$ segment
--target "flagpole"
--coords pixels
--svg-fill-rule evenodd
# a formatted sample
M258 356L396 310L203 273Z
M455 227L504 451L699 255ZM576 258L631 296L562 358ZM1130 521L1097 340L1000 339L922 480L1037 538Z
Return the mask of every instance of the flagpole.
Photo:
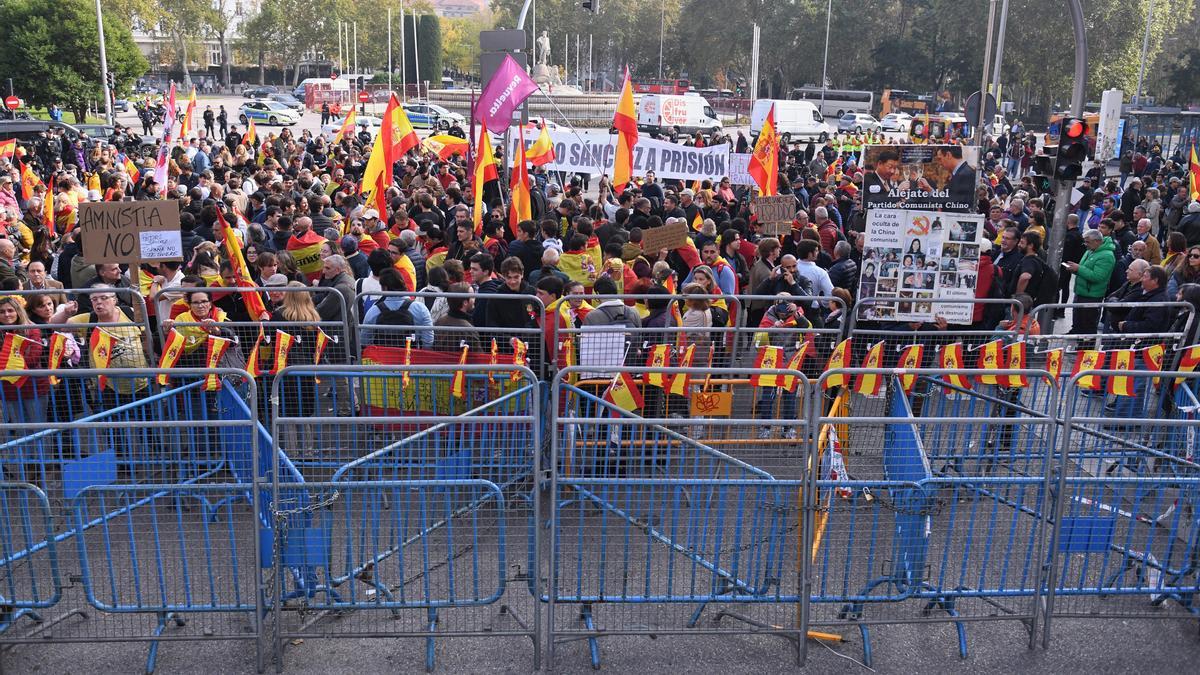
M585 149L587 148L587 143L551 96L538 85L538 92L542 94L560 116L564 123L575 137L579 140ZM588 150L588 155L592 157L596 162L596 166L599 171L600 176L604 175L604 168L600 162L600 158L596 156ZM522 141L524 140L523 129L522 131Z
M402 102L407 102L407 84L406 61L406 47L407 43L405 35L404 24L405 11L404 4L404 0L400 0L401 23L400 27L401 47L401 62L402 88Z
M392 10L389 6L387 13L387 40L388 70L388 89L392 90L393 65L392 56Z
M416 9L414 5L412 9L412 18L414 38L414 57L415 79L417 86L417 98L421 97L420 88L421 76L420 72L419 49L418 26Z

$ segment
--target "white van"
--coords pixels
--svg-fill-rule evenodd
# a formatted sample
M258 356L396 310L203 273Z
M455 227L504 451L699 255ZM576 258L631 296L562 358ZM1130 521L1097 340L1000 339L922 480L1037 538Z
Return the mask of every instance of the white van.
M751 113L750 133L752 137L757 137L770 110L774 106L774 118L776 133L779 134L781 143L786 144L798 139L815 139L822 142L829 138L834 132L833 128L826 122L814 103L801 100L784 100L758 99L754 103Z
M342 77L336 79L321 77L304 78L293 91L293 95L301 101L305 101L307 89L308 85L313 85L317 89L325 89L346 91L350 90L350 80Z
M715 112L704 97L692 94L683 95L643 94L638 105L637 124L639 131L660 134L691 134L698 132L709 134L718 134L721 130L721 123Z

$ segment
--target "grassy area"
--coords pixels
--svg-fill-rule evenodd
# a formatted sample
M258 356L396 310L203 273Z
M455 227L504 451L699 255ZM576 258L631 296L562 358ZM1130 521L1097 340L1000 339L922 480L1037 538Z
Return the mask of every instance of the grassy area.
M31 117L41 120L49 120L50 116L48 110L40 110L25 108L18 111L28 113ZM105 118L89 115L83 123L90 124L105 124ZM62 121L69 124L76 124L74 114L64 111Z

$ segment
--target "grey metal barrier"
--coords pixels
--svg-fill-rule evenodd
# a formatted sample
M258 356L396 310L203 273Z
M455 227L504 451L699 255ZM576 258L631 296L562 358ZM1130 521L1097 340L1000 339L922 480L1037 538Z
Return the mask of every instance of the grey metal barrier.
M7 646L75 642L148 641L147 671L153 671L162 640L254 640L259 669L264 665L259 619L264 609L257 516L261 496L252 472L259 450L253 409L244 403L255 396L253 380L243 371L231 369L176 369L5 371L4 406L6 417L0 446L4 475L0 493L4 508L0 521L0 584L5 610L0 626L0 642Z
M808 379L799 370L609 367L594 382L586 379L594 368L568 367L558 372L551 391L552 460L547 468L550 504L549 535L540 574L549 580L541 600L547 603L547 644L549 668L562 663L566 644L585 645L593 668L601 665L600 641L604 636L763 633L795 638L802 635L795 609L800 601L800 507L806 449L810 442ZM659 415L646 402L676 385L658 377L682 380L681 389L690 400L691 414L685 418ZM787 430L772 440L762 439L761 429L773 427ZM768 390L779 405L762 404Z
M530 670L540 668L541 606L534 601L541 532L538 527L541 505L535 482L542 456L541 389L532 369L512 366L423 364L349 367L292 366L279 373L273 381L272 442L275 446L269 533L263 534L274 542L274 578L268 583L273 635L282 668L284 650L291 640L320 637L407 637L423 639L425 668L435 668L438 638L519 638L531 641ZM300 409L290 393L312 379L349 381L348 387L360 393L363 409L348 415Z
M1041 328L1041 335L1029 335L1029 340L1039 352L1060 347L1070 351L1121 348L1133 345L1163 344L1172 349L1188 346L1182 343L1192 336L1192 327L1195 320L1194 309L1190 303L1174 301L1156 302L1106 302L1097 303L1070 303L1041 305L1033 311L1033 317ZM1157 310L1160 319L1165 316L1167 320L1159 325L1153 325L1141 319L1124 323L1135 310L1140 313L1149 310Z
M145 364L152 365L156 363L157 355L144 297L134 288L89 288L85 289L5 290L4 294L24 298L26 312L32 323L28 328L42 330L44 341L49 339L49 333L70 334L78 344L83 346L83 363L87 363L89 341L99 328L124 349L142 349ZM103 322L92 312L79 312L78 302L72 296L90 296L98 294L112 294L116 296L119 308L126 320ZM37 306L56 295L67 297L68 301L51 311L49 316L42 316L43 310ZM64 310L61 322L52 321L60 308Z

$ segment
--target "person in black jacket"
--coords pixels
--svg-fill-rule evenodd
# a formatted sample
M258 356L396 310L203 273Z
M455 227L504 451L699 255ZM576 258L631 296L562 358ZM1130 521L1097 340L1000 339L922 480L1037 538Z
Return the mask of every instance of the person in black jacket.
M537 313L529 300L521 298L492 298L487 301L484 326L491 328L529 328L536 325ZM513 257L504 259L500 267L500 276L503 281L503 286L497 289L496 293L534 296L535 291L525 280L525 271L520 259ZM497 342L506 341L510 334L502 334L503 339Z
M1078 263L1082 258L1085 249L1079 224L1079 214L1072 213L1067 215L1066 228L1062 252L1062 262L1069 262ZM1064 268L1060 273L1059 285L1060 289L1060 302L1064 303L1069 302L1070 293L1071 273Z
M1170 308L1161 304L1168 300L1166 291L1167 277L1166 271L1162 267L1151 266L1142 277L1143 294L1135 300L1140 305L1130 310L1125 319L1116 324L1119 331L1123 333L1161 333L1167 331L1172 324L1173 318Z

